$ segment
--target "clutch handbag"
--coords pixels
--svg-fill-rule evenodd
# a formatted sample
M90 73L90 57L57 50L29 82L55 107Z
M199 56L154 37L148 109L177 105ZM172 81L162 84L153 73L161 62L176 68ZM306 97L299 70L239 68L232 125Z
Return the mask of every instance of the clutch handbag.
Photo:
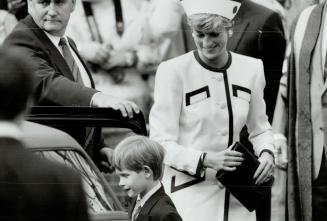
M248 149L238 142L237 141L231 149L242 153L244 160L241 165L236 167L236 170L232 171L227 171L219 170L216 175L216 177L239 202L250 211L254 210L260 205L261 205L263 200L270 196L271 187L273 182L273 177L266 183L260 185L256 185L253 178L254 174L260 163L255 155L251 153Z

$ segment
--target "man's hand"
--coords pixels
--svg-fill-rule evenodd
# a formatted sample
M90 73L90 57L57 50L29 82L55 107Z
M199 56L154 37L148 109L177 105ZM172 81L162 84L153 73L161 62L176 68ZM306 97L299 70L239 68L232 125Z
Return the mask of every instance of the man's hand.
M111 173L114 172L114 166L113 168L112 164L113 152L115 151L111 148L107 147L103 147L100 151L100 154L104 157L102 158L106 159L105 161L101 161L101 165L107 170L107 172Z
M95 93L92 98L91 105L91 106L96 107L110 107L116 110L120 110L120 111L124 117L128 117L131 118L133 117L133 113L139 113L139 108L134 102L114 97L110 95L107 95L101 92Z
M203 165L206 167L211 168L218 171L218 170L233 171L235 170L237 166L241 165L244 159L243 154L237 151L231 150L231 147L227 149L216 153L208 152L204 160Z
M267 182L273 177L274 169L274 158L271 154L267 152L263 152L259 158L260 164L255 173L253 178L256 180L256 184L259 185L263 183Z

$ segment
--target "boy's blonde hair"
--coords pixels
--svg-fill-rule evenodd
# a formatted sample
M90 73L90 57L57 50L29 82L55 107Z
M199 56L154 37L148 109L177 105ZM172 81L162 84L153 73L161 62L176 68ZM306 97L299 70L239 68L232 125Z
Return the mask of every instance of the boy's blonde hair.
M190 25L193 30L203 32L205 33L216 32L222 27L226 28L227 30L232 28L234 23L230 20L224 17L214 14L202 13L198 13L200 14L194 14L189 16L188 19L188 24Z
M158 143L144 136L135 135L137 136L132 136L128 137L122 141L118 144L114 151L113 166L119 170L126 169L138 172L142 170L145 165L151 168L153 172L153 176L154 180L158 180L162 177L163 169L164 150L162 146Z

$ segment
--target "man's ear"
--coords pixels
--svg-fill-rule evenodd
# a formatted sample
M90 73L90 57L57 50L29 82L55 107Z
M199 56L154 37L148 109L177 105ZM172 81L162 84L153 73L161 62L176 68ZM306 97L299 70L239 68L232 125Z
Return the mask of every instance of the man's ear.
M153 176L153 172L151 168L149 166L145 165L144 164L143 169L144 173L146 177L147 178L151 178Z

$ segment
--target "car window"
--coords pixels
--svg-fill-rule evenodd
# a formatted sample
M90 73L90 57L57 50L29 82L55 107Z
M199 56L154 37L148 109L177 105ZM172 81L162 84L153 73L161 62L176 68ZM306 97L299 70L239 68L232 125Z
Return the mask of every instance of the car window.
M44 151L36 151L35 153L41 157L62 164L75 170L81 175L83 185L85 193L89 211L91 213L104 213L113 210L113 204L105 190L99 178L95 172L83 157L78 152L71 150L63 150L51 151L48 150Z

